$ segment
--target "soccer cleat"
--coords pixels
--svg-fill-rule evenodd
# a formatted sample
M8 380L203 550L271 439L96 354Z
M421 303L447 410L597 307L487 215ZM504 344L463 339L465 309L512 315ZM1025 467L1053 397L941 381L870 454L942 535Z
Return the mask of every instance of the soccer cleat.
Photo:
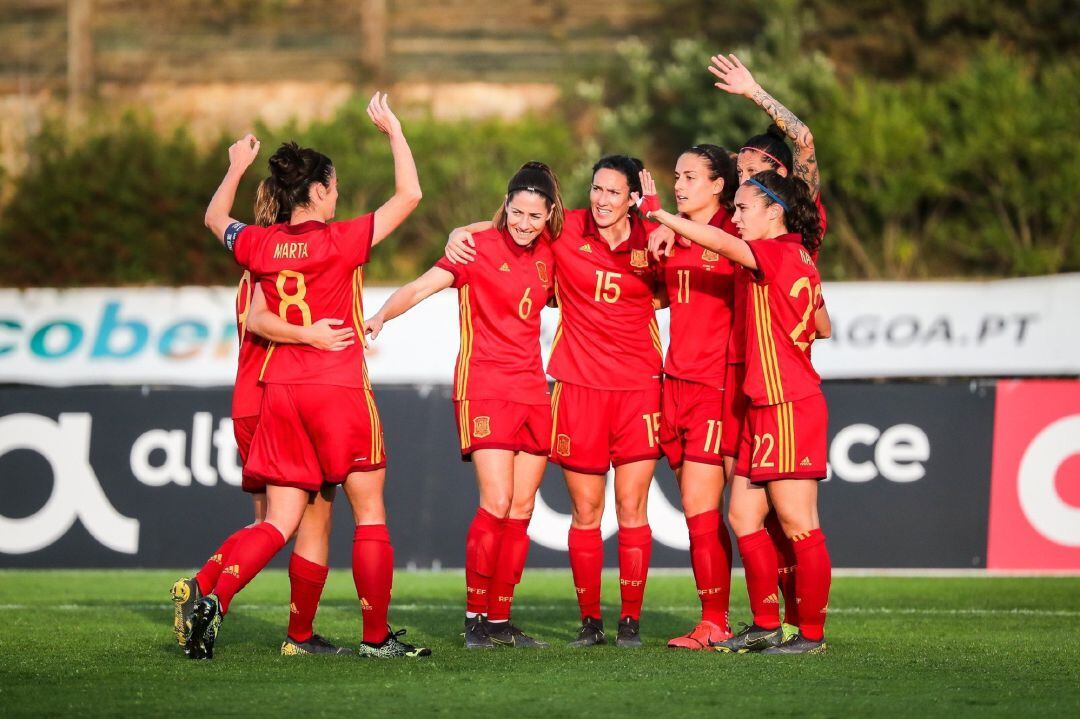
M198 582L193 578L181 578L176 581L172 587L171 593L174 604L174 621L173 625L174 635L180 647L184 647L188 624L194 604L201 598Z
M385 659L394 658L413 658L431 656L430 648L413 646L397 639L407 633L407 629L402 629L395 632L388 628L389 632L386 638L380 644L371 644L363 641L357 648L357 655L364 658L368 657Z
M199 599L194 605L189 622L185 645L185 653L192 659L212 659L217 635L222 622L222 617L218 600L213 593Z
M289 637L284 640L280 652L282 656L292 656L317 654L334 655L346 655L354 652L350 648L336 646L318 634L313 634L309 639L303 642L298 642Z
M697 650L710 649L733 636L730 630L725 630L713 622L703 620L687 634L670 640L667 645L669 648Z
M582 621L582 625L575 640L569 643L567 647L578 648L604 644L606 643L606 637L601 619L595 619L591 617L587 617Z
M778 627L771 629L766 629L754 624L748 626L743 623L743 630L726 640L720 642L714 647L716 651L724 653L736 653L740 654L755 651L760 651L779 645L782 640L782 630Z
M786 641L793 636L799 633L798 627L794 625L786 623L782 623L781 628L783 636L783 641Z
M761 652L763 654L822 654L826 653L827 645L824 639L817 641L807 639L797 632L795 634L778 645L766 649Z
M519 648L531 648L540 649L549 648L549 644L529 636L508 621L502 622L494 622L484 621L484 627L487 635L495 645Z
M489 649L495 646L488 634L482 616L477 616L465 619L463 635L466 649Z
M629 617L625 617L619 622L616 640L616 646L620 648L641 648L643 645L640 636L640 632L639 621Z

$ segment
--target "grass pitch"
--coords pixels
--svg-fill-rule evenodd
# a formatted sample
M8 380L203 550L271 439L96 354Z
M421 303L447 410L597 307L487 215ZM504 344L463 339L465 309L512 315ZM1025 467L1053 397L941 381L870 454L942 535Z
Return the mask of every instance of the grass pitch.
M11 571L0 571L0 716L226 716L375 717L390 716L555 717L818 716L1080 716L1080 578L836 578L830 602L829 654L818 657L733 656L665 649L666 640L689 629L699 616L690 575L656 575L649 579L642 625L646 649L635 651L606 646L587 650L563 649L578 625L569 572L527 571L515 609L515 622L555 646L547 651L505 650L466 652L460 645L463 581L460 573L398 573L391 623L409 629L408 639L433 647L433 658L415 661L375 661L344 657L282 657L277 654L287 621L288 581L284 571L266 572L241 593L223 627L212 663L185 660L172 638L169 590L177 571ZM322 634L345 644L358 641L360 614L348 571L332 571L316 624ZM605 574L605 618L612 629L616 620L617 578ZM735 581L732 620L747 619L744 585Z

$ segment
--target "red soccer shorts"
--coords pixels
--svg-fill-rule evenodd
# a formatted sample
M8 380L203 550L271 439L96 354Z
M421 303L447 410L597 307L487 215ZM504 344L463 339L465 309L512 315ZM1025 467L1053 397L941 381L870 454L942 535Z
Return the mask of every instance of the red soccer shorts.
M770 406L750 406L736 464L736 474L747 477L754 483L783 479L822 479L826 477L827 435L828 415L824 395L818 394L806 398Z
M319 384L290 385L270 383L266 385L259 422L252 444L247 472L267 484L318 491L324 483L341 484L350 473L372 471L386 466L383 432L373 395L370 390Z
M723 425L721 444L721 453L725 456L735 457L738 452L749 405L749 399L746 395L743 388L746 372L746 363L728 363L725 378Z
M250 452L251 445L259 420L258 414L250 416L233 418L234 437L237 445L242 469L242 490L251 493L264 493L266 489L265 483L247 473L246 469Z
M617 466L637 461L658 459L661 454L658 435L660 419L660 382L650 389L634 390L604 390L557 382L552 395L552 414L554 419L550 460L568 470L588 474L606 474L610 466Z
M661 447L672 468L677 469L686 461L723 466L722 437L722 425L725 406L723 390L704 384L670 377L664 379L662 394L662 411L659 435Z
M483 399L479 400L462 400L454 402L462 456L468 462L472 452L481 449L499 449L525 452L531 454L545 456L549 454L552 422L550 405L534 405L498 400Z

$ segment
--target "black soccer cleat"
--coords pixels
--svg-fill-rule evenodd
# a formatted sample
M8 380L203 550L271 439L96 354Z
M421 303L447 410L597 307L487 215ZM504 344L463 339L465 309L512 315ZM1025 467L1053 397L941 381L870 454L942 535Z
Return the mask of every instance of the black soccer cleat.
M466 649L491 649L495 646L486 629L484 619L479 615L475 617L465 619L463 635Z
M776 646L762 650L761 654L822 654L826 653L827 645L823 637L819 642L802 637L801 633L796 633Z
M616 645L619 648L641 648L643 645L640 635L640 630L639 621L628 616L619 621Z
M222 622L222 616L218 599L215 594L210 594L196 601L192 611L185 643L185 653L192 659L212 659L217 635Z
M181 578L176 581L172 587L171 594L174 605L173 632L178 644L181 648L185 647L187 630L192 610L195 604L201 597L198 582L193 578Z
M363 658L378 658L382 659L397 658L414 658L431 656L431 648L417 647L399 640L399 638L407 633L407 629L402 629L395 632L388 627L388 635L380 644L371 644L363 641L357 648L356 654Z
M352 654L353 650L335 645L318 634L313 634L310 638L303 642L298 642L289 637L284 640L280 652L282 656L313 655L317 654L326 655L345 655Z
M529 636L508 621L502 622L496 622L484 621L484 627L487 635L494 644L500 646L507 646L515 648L527 648L542 649L549 648L549 644Z
M782 630L779 626L772 629L766 629L755 624L747 625L743 624L741 630L730 638L715 645L715 650L722 653L734 653L741 654L749 652L761 651L778 645L782 642L783 636Z
M602 619L598 619L590 617L587 617L583 620L576 639L567 645L571 648L579 648L605 644L606 640Z

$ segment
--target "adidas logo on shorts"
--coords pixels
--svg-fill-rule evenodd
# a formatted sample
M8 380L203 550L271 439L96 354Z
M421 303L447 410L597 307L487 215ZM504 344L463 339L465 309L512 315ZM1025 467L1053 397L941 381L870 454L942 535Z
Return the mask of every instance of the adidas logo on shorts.
M812 463L809 457L804 457L800 464L801 466L806 467L812 466Z

